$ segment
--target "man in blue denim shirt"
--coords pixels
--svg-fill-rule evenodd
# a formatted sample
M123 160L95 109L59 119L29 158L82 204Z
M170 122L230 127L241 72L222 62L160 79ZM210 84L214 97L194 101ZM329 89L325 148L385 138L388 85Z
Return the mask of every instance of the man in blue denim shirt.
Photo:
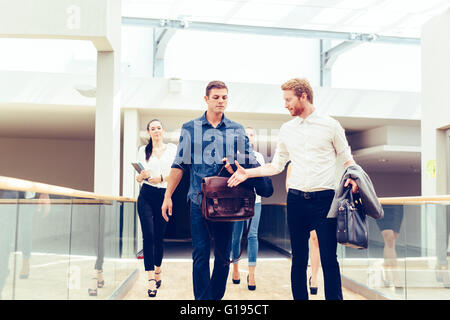
M227 279L229 271L229 264L225 263L221 257L230 257L233 222L220 222L214 223L208 222L209 228L214 239L215 249L214 269L211 277L209 264L210 252L210 239L201 210L201 197L196 197L201 190L202 178L217 175L223 165L224 157L233 164L235 159L245 167L259 166L251 148L243 126L225 117L224 112L227 105L228 95L228 89L222 81L212 81L207 86L205 100L208 106L207 110L201 117L183 124L176 156L168 179L168 183L162 208L162 216L167 222L172 213L172 203L171 196L180 181L185 170L190 170L190 185L188 196L191 203L190 213L191 219L191 230L193 249L193 282L194 296L196 300L218 300L222 298L225 292ZM273 193L273 188L270 180L254 180L254 185L258 194L267 197Z

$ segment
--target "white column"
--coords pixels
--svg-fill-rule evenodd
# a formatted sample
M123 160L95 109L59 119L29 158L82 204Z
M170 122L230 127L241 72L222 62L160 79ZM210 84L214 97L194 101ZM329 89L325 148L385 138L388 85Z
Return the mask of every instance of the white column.
M139 143L139 115L137 109L124 109L123 116L123 175L122 179L123 183L123 190L122 195L125 197L137 198L139 190L139 186L135 179L136 174L135 169L131 166L131 162L136 162L137 154Z
M107 195L118 196L120 188L120 108L121 100L119 82L119 70L120 54L116 51L111 52L98 52L97 65L97 80L95 134L95 163L94 192Z
M95 136L95 161L94 192L100 194L119 196L120 192L120 148L121 144L120 139L121 130L120 126L121 122L120 113L121 104L120 83L120 67L121 22L121 1L107 0L106 23L106 33L111 44L112 50L107 51L99 50L97 57L97 78Z

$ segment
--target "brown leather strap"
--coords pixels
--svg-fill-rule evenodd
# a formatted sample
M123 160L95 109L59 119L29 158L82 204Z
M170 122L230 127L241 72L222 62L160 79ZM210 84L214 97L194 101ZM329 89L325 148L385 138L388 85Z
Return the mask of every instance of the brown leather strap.
M223 164L218 174L217 173L217 177L218 175L219 177L222 171L225 167L225 164Z

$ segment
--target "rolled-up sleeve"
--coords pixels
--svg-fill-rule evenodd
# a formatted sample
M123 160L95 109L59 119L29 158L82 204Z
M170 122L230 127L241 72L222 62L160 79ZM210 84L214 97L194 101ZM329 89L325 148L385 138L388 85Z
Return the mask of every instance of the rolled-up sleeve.
M289 160L290 159L289 152L282 138L282 132L280 131L278 138L277 144L274 156L271 162L272 166L273 166L280 172L284 170L286 164Z
M342 127L339 123L340 122L335 121L335 129L333 141L334 149L335 147L337 157L338 157L345 163L351 160L353 160L353 157L351 153L351 149L346 138L344 129Z

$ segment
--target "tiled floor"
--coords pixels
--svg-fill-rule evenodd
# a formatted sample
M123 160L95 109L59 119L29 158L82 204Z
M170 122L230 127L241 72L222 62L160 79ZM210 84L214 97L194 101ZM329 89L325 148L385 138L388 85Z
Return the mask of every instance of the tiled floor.
M263 246L262 245L258 256L258 263L256 271L256 282L257 288L254 292L247 289L246 277L248 273L246 254L243 252L243 258L240 263L241 284L237 285L233 284L231 280L231 268L227 283L227 287L224 300L292 300L290 284L290 272L291 260L278 252ZM192 285L192 267L191 250L187 248L191 244L179 243L176 245L172 245L167 248L163 264L162 285L158 291L156 298L148 298L147 293L147 281L142 260L139 266L139 276L135 284L125 298L127 300L140 300L145 299L168 300L189 300L194 299ZM319 272L319 286L318 295L310 296L310 300L324 300L323 281L321 272ZM349 300L366 300L365 298L350 291L343 288L344 299ZM213 261L211 258L211 271Z
M383 268L383 259L348 259L343 263L341 263L341 273L346 276L359 283L367 286L380 293L389 299L398 300L450 300L450 270L435 271L436 259L431 257L399 259L397 268ZM407 267L407 271L405 273L405 267Z

